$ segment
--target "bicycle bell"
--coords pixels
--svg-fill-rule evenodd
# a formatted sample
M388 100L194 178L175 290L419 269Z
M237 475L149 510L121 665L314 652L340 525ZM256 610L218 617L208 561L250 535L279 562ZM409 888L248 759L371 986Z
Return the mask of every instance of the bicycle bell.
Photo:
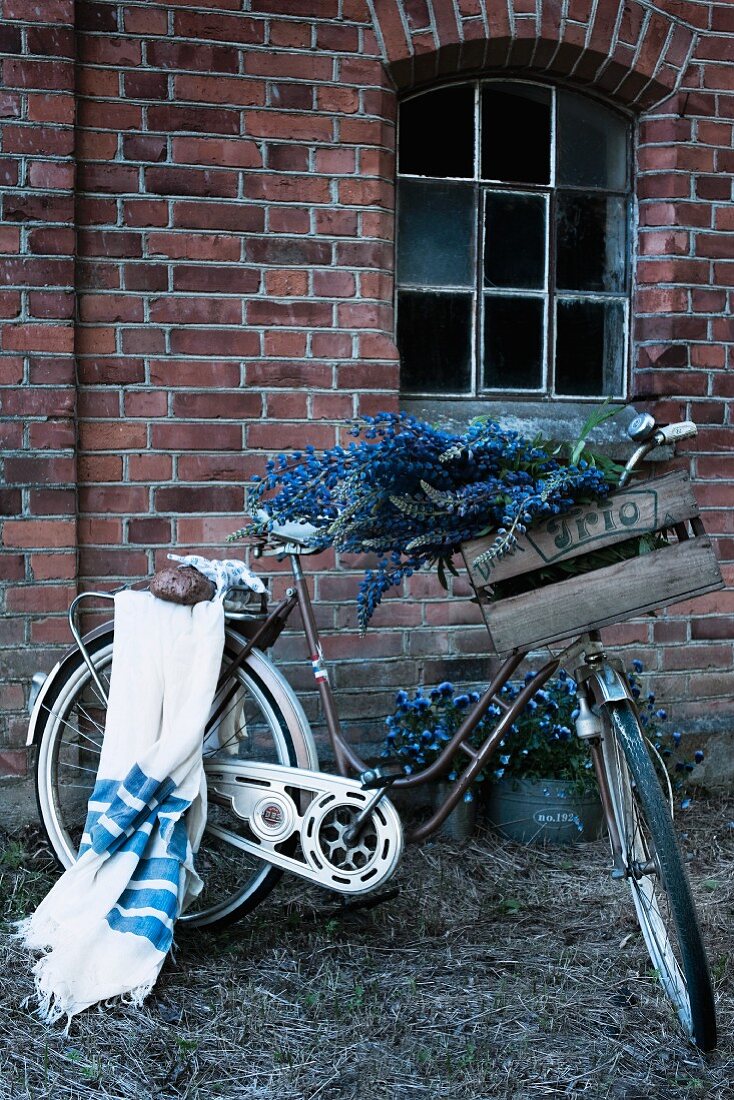
M648 413L643 413L636 416L630 423L627 428L627 434L634 442L642 442L648 439L656 429L656 422L653 416Z

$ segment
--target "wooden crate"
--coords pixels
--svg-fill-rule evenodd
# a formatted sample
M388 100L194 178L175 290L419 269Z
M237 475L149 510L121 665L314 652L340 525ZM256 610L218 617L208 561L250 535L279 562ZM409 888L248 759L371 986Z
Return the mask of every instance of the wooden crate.
M514 552L497 561L482 561L482 556L495 540L491 536L463 544L463 556L496 652L500 654L526 650L607 625L724 587L711 539L705 533L687 473L678 472L613 493L606 501L575 507L564 515L552 517L520 538ZM520 576L619 543L634 536L672 529L678 538L667 547L532 590L527 593L491 602L492 585L498 581Z

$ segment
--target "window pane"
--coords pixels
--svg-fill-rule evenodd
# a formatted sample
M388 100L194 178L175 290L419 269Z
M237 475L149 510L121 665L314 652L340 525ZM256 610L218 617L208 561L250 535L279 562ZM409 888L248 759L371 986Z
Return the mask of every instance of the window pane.
M620 292L626 288L626 204L622 198L597 195L585 195L571 192L558 194L557 209L557 285L560 289Z
M474 177L474 113L475 107L474 84L442 89L407 100L400 105L399 118L398 171L407 174L442 177Z
M529 288L543 289L545 285L546 251L545 215L546 203L543 197L489 192L486 196L485 224L484 283L486 287Z
M483 179L510 182L545 184L550 182L551 97L548 89L513 83L486 84L482 92L482 143L481 147L482 161L481 175Z
M621 190L627 186L628 170L627 138L628 126L625 119L597 102L566 91L559 91L558 108L558 183L564 185L603 187Z
M426 294L404 291L398 294L398 345L401 356L401 386L404 391L419 393L470 393L471 379L472 296L456 294Z
M557 307L556 338L556 390L558 394L585 396L620 395L623 391L624 344L625 338L624 305L621 301L605 302L589 300L560 300Z
M485 296L484 323L484 387L511 389L541 389L543 378L543 300L535 298L517 298Z
M399 243L398 270L398 283L434 286L473 286L476 277L474 240L475 230L475 196L473 186L405 180L398 185L398 239Z

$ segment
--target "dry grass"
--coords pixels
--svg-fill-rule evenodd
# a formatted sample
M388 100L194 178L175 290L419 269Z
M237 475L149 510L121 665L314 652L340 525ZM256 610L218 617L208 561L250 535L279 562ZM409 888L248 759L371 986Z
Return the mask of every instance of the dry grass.
M334 916L331 897L287 879L249 921L217 935L181 931L176 952L142 1011L123 1006L89 1011L73 1021L69 1035L41 1024L22 1004L33 988L25 955L8 934L8 921L27 912L47 890L52 876L48 857L33 831L4 837L1 858L3 913L1 978L5 1012L0 1019L0 1098L74 1100L105 1098L251 1098L255 1100L440 1100L573 1097L626 1099L733 1098L732 985L734 829L728 828L734 803L699 803L686 819L687 848L717 989L721 1040L719 1052L703 1057L685 1041L649 970L626 893L609 879L604 843L543 851L515 846L483 832L465 845L442 841L409 851L397 876L400 896L378 907Z

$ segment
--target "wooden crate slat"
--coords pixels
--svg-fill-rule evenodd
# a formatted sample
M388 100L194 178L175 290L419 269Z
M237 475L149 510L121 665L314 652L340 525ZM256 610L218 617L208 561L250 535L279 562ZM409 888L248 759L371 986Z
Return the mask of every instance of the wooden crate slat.
M479 600L495 650L500 654L532 648L628 619L649 611L723 587L719 566L709 537L704 535L521 595L490 603Z
M501 580L565 561L585 553L609 546L639 534L645 534L680 523L698 515L698 509L688 476L683 470L652 481L648 481L611 495L606 501L577 506L564 515L552 517L520 538L514 552L497 561L491 561L478 565L476 560L495 542L492 536L465 543L462 551L472 583L479 590Z

